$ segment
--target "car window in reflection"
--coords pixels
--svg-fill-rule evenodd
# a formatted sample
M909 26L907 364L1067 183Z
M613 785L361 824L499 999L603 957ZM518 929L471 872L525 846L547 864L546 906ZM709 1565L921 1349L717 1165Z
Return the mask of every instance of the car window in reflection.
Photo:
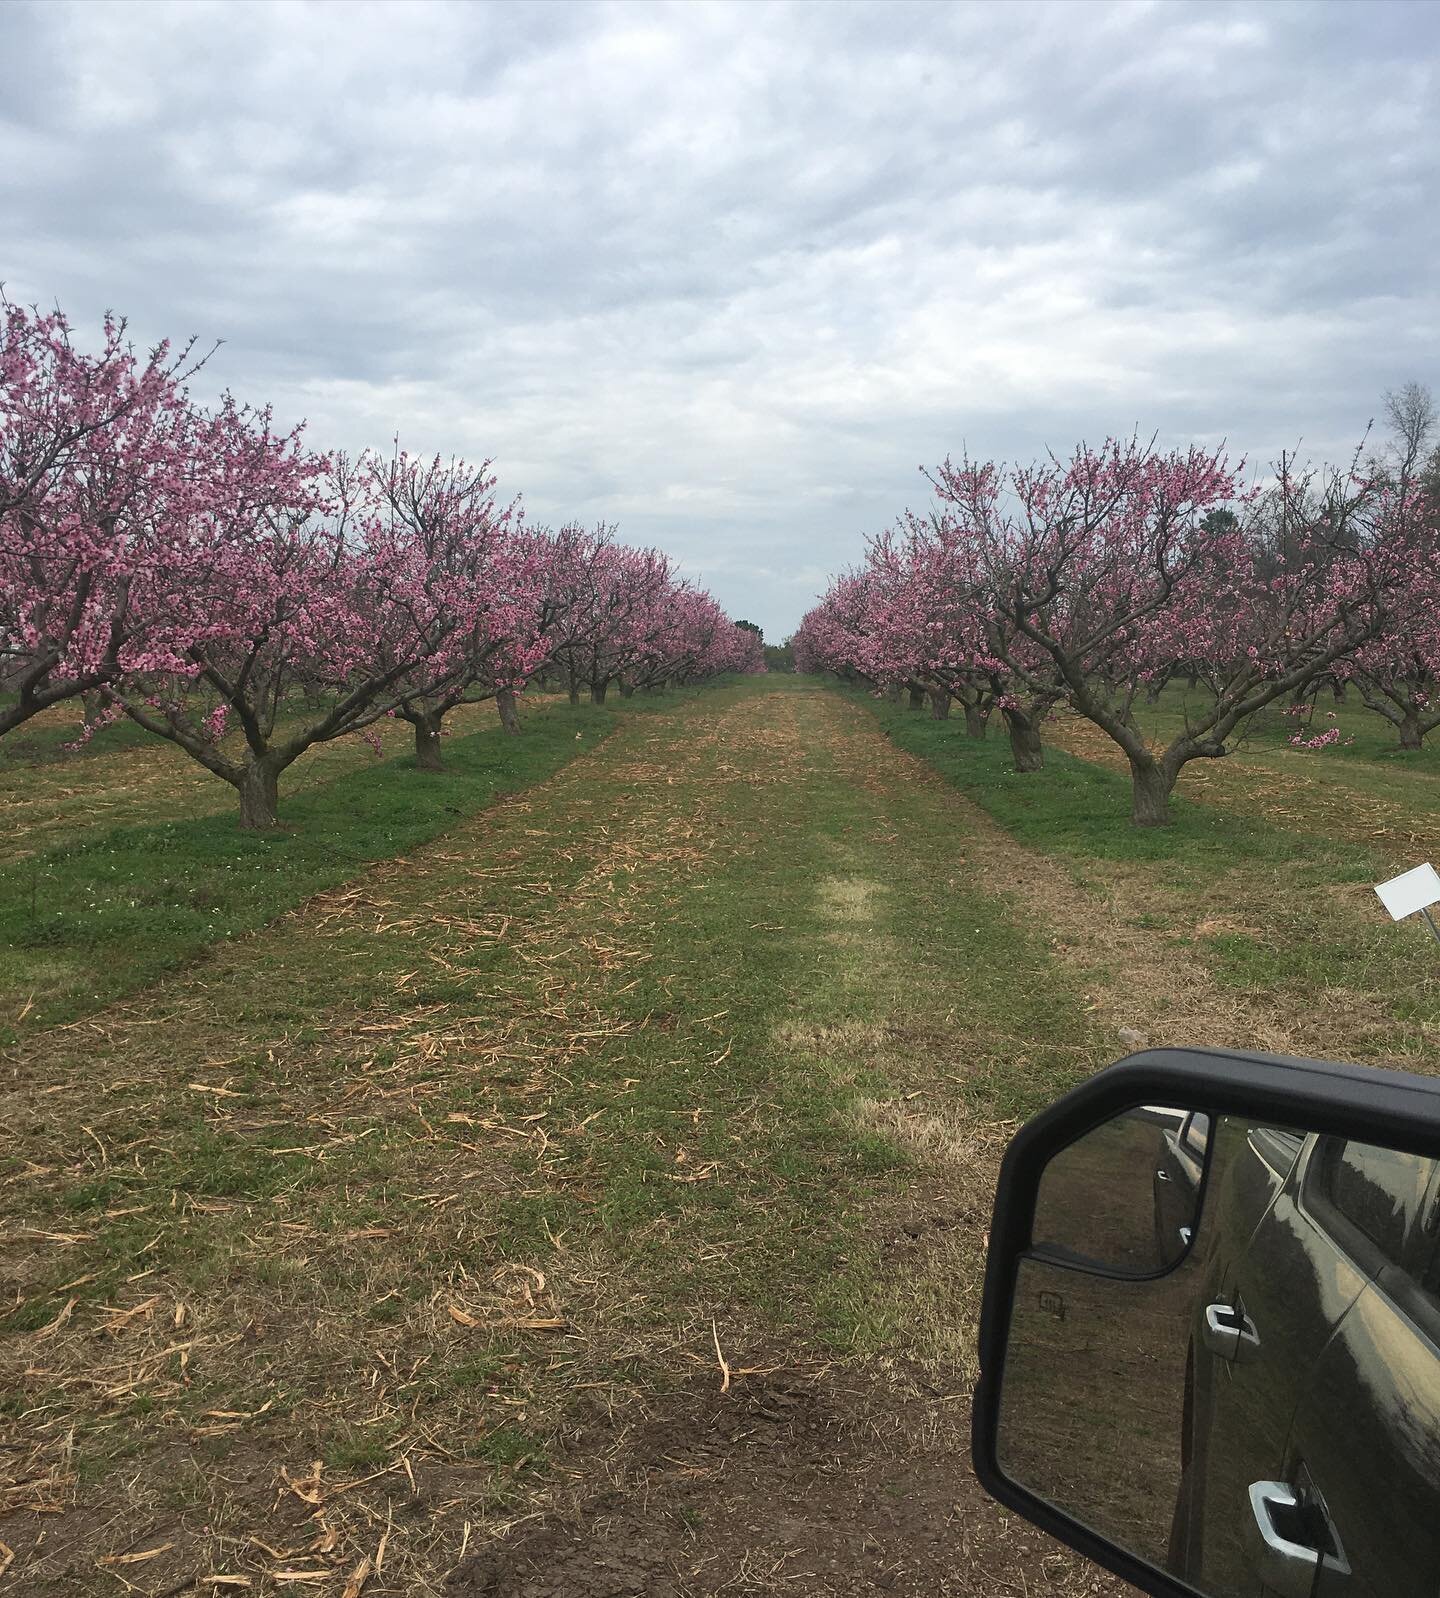
M1279 1128L1257 1126L1250 1129L1248 1139L1252 1148L1283 1180L1292 1170L1304 1144L1304 1138L1302 1134Z
M1414 1155L1357 1142L1326 1139L1322 1145L1320 1166L1321 1192L1335 1208L1391 1262L1402 1262L1410 1225L1418 1212L1434 1170L1434 1162Z
M1430 1246L1428 1263L1423 1266L1419 1277L1420 1286L1435 1304L1440 1308L1440 1240L1436 1240Z

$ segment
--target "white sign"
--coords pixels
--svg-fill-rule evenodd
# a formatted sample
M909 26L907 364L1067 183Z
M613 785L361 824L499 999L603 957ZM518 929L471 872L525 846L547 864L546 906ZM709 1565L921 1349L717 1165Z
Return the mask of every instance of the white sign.
M1392 918L1398 921L1440 901L1440 875L1431 864L1426 863L1376 886L1375 891Z

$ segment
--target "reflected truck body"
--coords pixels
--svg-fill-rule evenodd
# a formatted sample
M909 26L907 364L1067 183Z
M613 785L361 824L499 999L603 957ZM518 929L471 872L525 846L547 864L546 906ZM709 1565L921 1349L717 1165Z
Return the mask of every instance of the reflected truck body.
M1440 1298L1437 1294L1436 1162L1362 1144L1222 1121L1217 1139L1206 1274L1189 1343L1182 1465L1170 1567L1203 1593L1350 1595L1440 1594ZM1276 1509L1237 1513L1256 1483L1288 1486L1295 1508L1271 1493ZM1229 1311L1219 1324L1243 1336L1216 1335L1212 1305ZM1296 1536L1267 1535L1288 1520Z

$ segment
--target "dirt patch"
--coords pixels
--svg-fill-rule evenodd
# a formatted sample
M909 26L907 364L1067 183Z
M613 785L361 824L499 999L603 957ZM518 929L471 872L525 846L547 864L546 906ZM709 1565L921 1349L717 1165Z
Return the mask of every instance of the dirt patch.
M1051 1582L1067 1583L1083 1564L1028 1527L995 1514L965 1462L965 1396L925 1386L893 1368L883 1373L836 1369L778 1371L736 1381L727 1394L697 1382L638 1432L601 1482L589 1481L566 1503L539 1520L518 1526L455 1571L448 1587L459 1598L696 1598L713 1594L804 1594L986 1595L996 1598L1033 1592L1042 1564ZM574 1447L580 1460L603 1453L604 1438L581 1436ZM763 1348L747 1354L745 1364L766 1366L774 1356ZM1106 1589L1066 1584L1067 1593Z

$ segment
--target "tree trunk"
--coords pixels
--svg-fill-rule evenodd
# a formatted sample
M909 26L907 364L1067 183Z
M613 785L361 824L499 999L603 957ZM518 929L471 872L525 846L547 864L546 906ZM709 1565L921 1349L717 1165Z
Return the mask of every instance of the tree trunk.
M568 683L568 692L569 702L571 706L578 706L580 702L580 691L578 681L572 678Z
M978 739L984 739L987 732L988 714L982 710L978 704L965 702L964 709L967 736Z
M240 826L242 830L270 830L278 826L278 776L281 768L271 753L260 756L252 756L244 771L238 784L240 800Z
M519 734L521 730L515 692L510 688L499 688L496 693L496 704L502 729L508 734Z
M903 688L900 683L891 684L886 690L885 697L888 703L897 706L901 704L903 697Z
M1037 727L1032 719L1019 712L1003 711L1016 772L1036 772L1044 769L1044 747Z
M924 688L913 684L909 688L909 709L916 710L923 708L924 700Z
M931 712L931 718L937 720L949 719L951 706L951 696L948 690L941 688L930 688L929 693Z
M608 680L598 680L591 683L591 704L600 705L605 704L608 687Z
M441 755L441 716L430 712L422 712L410 719L414 730L416 768L421 771L438 772L444 770Z
M1399 748L1406 750L1418 750L1422 748L1423 735L1418 717L1413 710L1406 710L1399 723Z
M626 682L622 679L619 685L622 697L627 699L635 694L635 686Z
M1131 766L1133 799L1132 808L1132 823L1138 826L1161 826L1170 824L1169 800L1174 784L1174 779L1161 764L1152 760L1142 766L1132 759Z

